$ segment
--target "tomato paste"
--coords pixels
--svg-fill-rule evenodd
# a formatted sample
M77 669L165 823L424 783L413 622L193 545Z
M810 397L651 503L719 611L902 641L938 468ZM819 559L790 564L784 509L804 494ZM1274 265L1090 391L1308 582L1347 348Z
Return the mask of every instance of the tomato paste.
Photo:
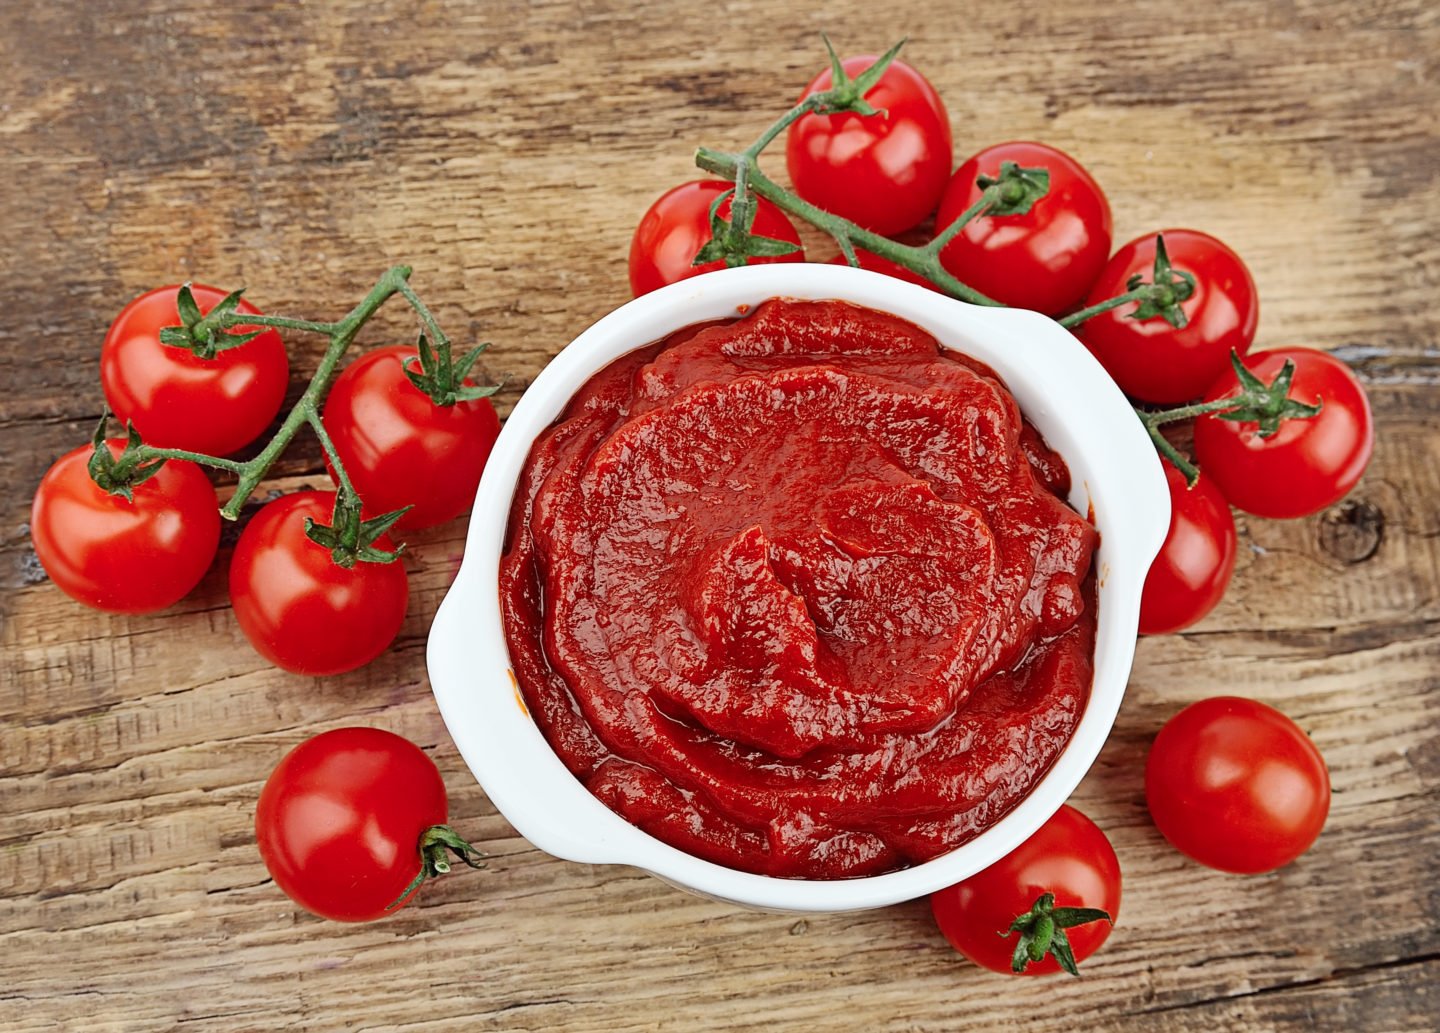
M1051 766L1079 721L1092 680L1094 527L1062 501L1069 476L994 375L903 320L846 303L771 300L735 322L694 326L616 361L590 380L534 446L516 493L501 570L502 609L514 669L534 718L559 756L592 793L628 821L684 851L737 869L784 877L837 878L874 874L932 858L964 842L1003 816Z

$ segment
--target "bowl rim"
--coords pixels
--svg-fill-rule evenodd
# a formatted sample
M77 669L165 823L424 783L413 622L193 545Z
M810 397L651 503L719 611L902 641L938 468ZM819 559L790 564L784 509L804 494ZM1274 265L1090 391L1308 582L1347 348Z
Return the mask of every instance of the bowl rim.
M581 333L546 365L515 406L491 452L469 521L462 563L434 618L427 647L427 666L438 707L461 755L497 809L532 844L553 855L582 863L636 866L682 888L746 906L783 911L830 912L879 907L928 894L986 868L1024 841L1067 800L1097 757L1114 723L1132 665L1144 576L1169 529L1169 494L1158 456L1123 394L1079 340L1046 316L1026 310L974 306L889 276L846 266L778 263L706 273L662 288L618 307ZM500 615L498 569L514 489L535 436L551 424L582 383L616 358L695 322L743 314L771 297L847 301L894 314L995 369L1050 446L1064 457L1072 472L1071 505L1090 512L1102 536L1096 559L1099 605L1092 690L1075 733L1045 775L1001 819L952 852L896 872L845 880L800 880L747 873L698 858L649 835L605 807L565 767L531 719L512 670Z

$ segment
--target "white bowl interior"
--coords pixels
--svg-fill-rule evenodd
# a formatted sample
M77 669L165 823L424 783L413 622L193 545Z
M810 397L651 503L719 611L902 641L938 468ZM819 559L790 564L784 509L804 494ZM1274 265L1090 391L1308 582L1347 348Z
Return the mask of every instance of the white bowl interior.
M464 562L430 629L427 659L434 695L457 747L496 807L526 839L553 855L575 861L635 865L683 887L748 906L795 911L839 911L881 906L917 897L972 875L1011 851L1059 808L1092 764L1113 724L1132 665L1143 578L1168 529L1169 494L1157 455L1127 401L1089 352L1065 329L1037 312L972 306L881 274L829 264L775 264L731 269L686 280L627 303L582 333L543 370L515 407L488 461L470 522ZM606 808L565 768L529 717L512 672L499 609L498 569L512 495L534 438L555 420L578 387L619 356L699 321L732 317L776 296L803 299L841 299L897 315L997 371L1049 445L1064 457L1072 475L1071 503L1081 514L1091 510L1102 541L1096 556L1099 601L1094 678L1090 698L1074 736L1045 777L1005 817L968 843L932 861L887 874L850 880L802 881L749 874L704 861L651 837Z

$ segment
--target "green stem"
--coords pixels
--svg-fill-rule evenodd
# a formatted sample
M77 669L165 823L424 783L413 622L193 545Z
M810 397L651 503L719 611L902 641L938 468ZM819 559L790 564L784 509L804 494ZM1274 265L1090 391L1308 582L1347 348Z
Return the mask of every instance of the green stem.
M386 907L387 912L398 908L408 901L413 893L426 881L451 870L451 863L446 856L447 851L470 867L476 869L482 869L486 866L481 859L486 855L462 838L448 825L436 825L427 829L421 836L417 846L420 861L419 870L414 878L397 899Z
M320 443L334 470L342 490L352 495L358 496L345 468L332 439L328 433L319 414L313 410L306 413L306 418Z
M793 123L816 109L815 94L796 105L763 132L752 145L742 152L743 156L751 160L752 165L762 151Z
M1140 411L1141 418L1148 424L1158 426L1163 424L1181 421L1201 415L1235 409L1240 407L1249 401L1245 393L1208 402L1199 402L1157 411Z
M241 313L233 313L220 318L217 325L222 328L229 328L242 325L262 326L328 335L334 333L339 324L296 319L287 317Z
M173 448L162 448L145 445L141 445L138 449L133 450L139 464L154 459L169 459L184 460L238 474L244 470L246 464L239 461Z
M1186 477L1187 483L1193 486L1199 475L1198 468L1166 439L1159 429L1159 425L1146 419L1147 414L1137 411L1149 437L1157 451L1168 460Z
M954 296L974 304L998 307L1003 306L955 278L942 267L936 254L925 248L901 244L815 206L777 184L751 162L747 170L747 183L752 191L839 240L843 238L873 253L924 276ZM734 179L743 156L702 148L697 150L695 160L697 167L728 179Z
M1002 188L998 184L984 190L979 198L956 219L922 249L938 258L941 251L973 220L978 217L993 204Z
M450 339L441 329L427 306L403 278L397 290L416 312L434 339L437 352L447 362L450 358Z
M1206 402L1198 402L1155 411L1135 410L1154 446L1167 459L1186 477L1188 483L1193 486L1199 475L1199 469L1166 439L1159 429L1162 425L1205 415L1267 405L1274 407L1265 384L1258 387L1245 386L1236 394ZM1291 418L1307 418L1297 414Z
M406 282L412 270L406 266L395 266L384 273L363 300L343 318L331 324L234 312L223 315L218 321L218 330L241 325L262 325L327 334L329 345L304 392L294 405L274 436L254 458L242 462L176 449L157 448L142 444L134 451L137 464L153 458L184 459L237 474L236 490L220 511L223 518L236 520L243 506L302 426L309 424L317 433L342 487L358 498L342 463L320 419L320 403L342 357L361 328L388 299L397 293L403 294L442 342L446 340L431 315Z
M1143 301L1153 293L1153 285L1147 284L1077 311L1058 320L1060 325L1067 328L1072 328L1095 316L1133 302Z

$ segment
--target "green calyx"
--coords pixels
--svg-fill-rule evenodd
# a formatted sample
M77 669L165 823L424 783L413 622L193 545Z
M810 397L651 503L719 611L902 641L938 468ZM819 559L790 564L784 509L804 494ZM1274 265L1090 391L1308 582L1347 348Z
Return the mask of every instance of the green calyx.
M1177 329L1183 328L1189 320L1180 305L1194 295L1196 280L1192 274L1172 268L1162 235L1157 235L1155 256L1151 282L1147 285L1142 274L1136 273L1127 282L1127 290L1135 291L1148 286L1148 290L1133 313L1128 317L1141 321L1157 317L1163 318L1169 325Z
M1028 213L1036 202L1050 191L1050 171L1044 167L1024 168L1013 161L1003 161L998 176L994 177L981 175L975 182L983 190L997 189L992 191L992 198L984 211L985 216L1021 215Z
M1113 920L1107 911L1092 908L1056 907L1054 895L1048 892L1041 895L1027 912L1016 917L1008 929L998 934L1005 937L1018 932L1019 938L1012 956L1011 968L1014 973L1021 974L1030 963L1042 961L1048 953L1053 956L1062 969L1073 976L1079 976L1076 960L1065 929L1102 920L1113 924Z
M737 186L718 195L710 205L709 220L712 237L695 255L692 265L698 266L722 259L728 267L743 266L751 257L776 257L796 252L800 248L792 242L756 235L751 232L757 211L757 201L747 190L742 196L744 170L737 177ZM732 200L730 217L727 221L718 211L727 199Z
M482 869L486 866L480 859L485 855L455 833L448 825L436 825L428 828L421 836L418 847L421 862L420 871L397 899L386 907L386 911L394 910L404 904L423 882L451 870L451 863L446 852L453 853L457 859L474 869Z
M1239 383L1239 392L1219 399L1159 410L1135 410L1159 453L1176 467L1193 487L1199 476L1199 469L1167 440L1159 429L1162 425L1209 414L1224 420L1256 423L1261 439L1275 434L1286 419L1311 419L1320 413L1322 406L1319 402L1311 404L1288 398L1295 370L1294 364L1287 360L1271 382L1267 385L1244 365L1238 353L1231 350L1231 364Z
M832 81L830 87L807 98L809 110L821 115L830 115L851 112L862 116L889 115L886 110L875 107L865 100L865 95L878 83L907 41L902 39L853 79L849 76L828 37L822 34L830 61Z
M491 396L499 390L499 386L481 386L465 383L466 379L481 354L489 347L488 342L477 345L458 360L451 360L448 341L442 341L440 349L433 348L423 329L418 336L417 345L419 368L414 368L408 360L404 367L405 375L415 387L427 395L438 406L452 406L461 401L475 400Z
M360 499L343 485L337 493L330 526L307 517L304 526L306 536L312 541L330 550L332 560L342 568L351 569L358 562L390 563L396 561L404 550L403 543L392 550L379 549L374 543L391 529L398 520L413 507L409 506L367 520L362 519Z
M1288 397L1295 370L1294 362L1287 360L1271 383L1267 385L1245 366L1236 352L1232 350L1231 357L1232 367L1240 383L1242 393L1233 400L1240 403L1237 407L1216 414L1217 418L1232 421L1257 423L1259 436L1266 439L1276 433L1285 419L1313 419L1321 410L1321 404L1308 404Z
M163 345L187 349L201 359L213 359L219 352L242 345L263 333L263 329L237 333L226 328L236 312L243 293L243 288L233 291L215 305L208 315L202 315L188 283L180 287L177 297L177 314L181 321L181 325L162 328L158 337Z
M92 437L93 452L87 464L88 473L94 482L107 493L133 501L133 488L157 474L167 459L144 455L141 437L130 422L126 424L126 443L117 457L108 446L106 435L110 414L107 410L102 416Z

